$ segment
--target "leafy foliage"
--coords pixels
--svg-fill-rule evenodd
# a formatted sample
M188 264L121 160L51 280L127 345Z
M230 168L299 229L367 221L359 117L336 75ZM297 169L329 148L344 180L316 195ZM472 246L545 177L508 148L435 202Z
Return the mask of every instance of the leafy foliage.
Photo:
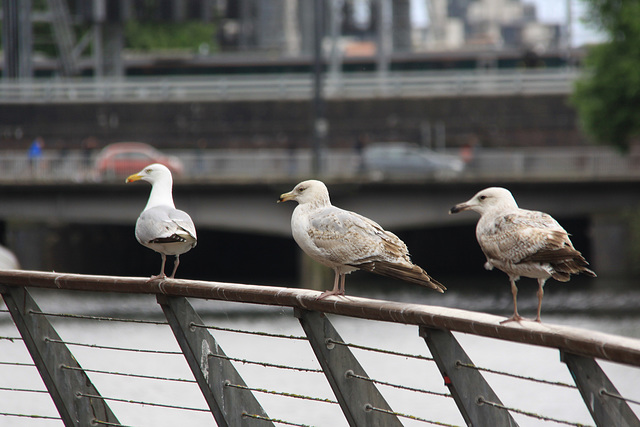
M165 23L132 21L126 24L125 33L126 47L134 50L143 51L147 51L173 49L187 49L195 52L202 43L206 43L210 45L215 45L215 26L211 24L194 22L186 23Z
M632 139L640 135L640 3L636 0L584 0L589 8L589 22L595 22L610 37L608 42L591 47L585 61L585 69L586 77L577 82L572 98L572 102L578 111L584 128L597 143L612 144L623 150L627 150Z

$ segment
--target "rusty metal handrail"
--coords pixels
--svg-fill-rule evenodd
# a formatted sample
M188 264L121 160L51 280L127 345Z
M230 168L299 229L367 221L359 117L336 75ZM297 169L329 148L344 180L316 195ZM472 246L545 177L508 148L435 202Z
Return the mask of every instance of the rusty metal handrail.
M0 284L15 287L29 287L104 292L147 294L157 294L267 305L282 306L372 320L418 325L509 341L559 349L566 352L640 367L640 340L564 326L530 322L500 324L504 317L452 308L385 301L350 296L317 300L318 292L311 290L244 284L173 279L154 281L144 278L70 274L19 270L0 271Z

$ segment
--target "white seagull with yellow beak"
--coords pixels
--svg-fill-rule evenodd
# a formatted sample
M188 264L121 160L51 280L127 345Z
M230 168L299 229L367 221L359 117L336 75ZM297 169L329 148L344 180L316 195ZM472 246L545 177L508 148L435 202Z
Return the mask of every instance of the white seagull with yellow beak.
M149 182L152 187L147 204L137 220L135 228L136 239L143 245L161 254L162 262L160 273L156 276L151 276L151 280L167 278L164 272L167 254L175 256L174 268L169 278L174 278L179 264L179 256L196 246L197 238L194 223L188 214L175 208L172 193L173 182L171 172L166 166L159 164L151 164L135 174L131 175L126 179L127 183L141 180Z

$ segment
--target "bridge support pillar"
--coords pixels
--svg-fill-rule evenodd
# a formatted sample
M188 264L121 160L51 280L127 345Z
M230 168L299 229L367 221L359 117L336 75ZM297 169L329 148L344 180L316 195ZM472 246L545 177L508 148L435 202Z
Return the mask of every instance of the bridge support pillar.
M31 270L51 270L50 257L53 252L49 244L56 240L54 233L45 223L37 222L26 222L15 220L9 220L6 224L6 229L5 233L8 244L12 249L21 264L21 268Z
M592 255L590 261L598 275L617 275L635 273L631 270L637 268L637 258L640 245L633 251L633 242L640 237L634 234L630 225L631 221L640 219L640 210L636 210L634 214L625 215L621 214L599 215L593 216L591 221L592 225L591 229Z
M305 254L302 250L298 250L300 269L300 274L299 281L302 288L322 291L331 289L333 282L333 271L327 267L322 265L315 261Z

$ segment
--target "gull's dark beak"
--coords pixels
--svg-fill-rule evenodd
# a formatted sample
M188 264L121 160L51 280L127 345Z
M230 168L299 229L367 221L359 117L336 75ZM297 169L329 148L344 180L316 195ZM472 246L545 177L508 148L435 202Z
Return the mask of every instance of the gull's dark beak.
M453 214L461 212L466 210L470 208L469 207L466 203L461 203L454 206L450 209L449 214Z

